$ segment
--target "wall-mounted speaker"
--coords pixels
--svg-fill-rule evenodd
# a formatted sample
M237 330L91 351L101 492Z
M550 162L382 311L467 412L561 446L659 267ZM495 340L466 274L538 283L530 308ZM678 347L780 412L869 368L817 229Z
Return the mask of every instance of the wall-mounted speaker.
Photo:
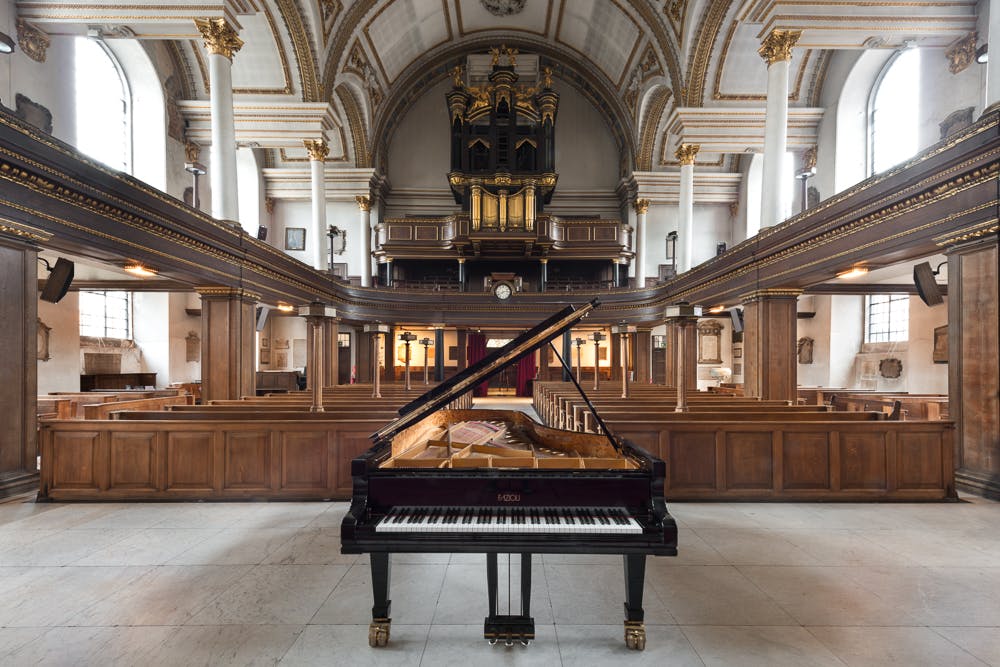
M54 267L49 268L46 261L46 266L49 270L49 275L45 283L41 292L40 299L53 303L58 303L66 294L74 277L74 263L63 258L58 258Z
M258 228L257 238L262 241L266 241L268 229L265 226L261 225Z
M943 303L943 297L935 277L936 273L928 262L924 262L914 266L913 271L913 278L918 294L923 302L929 306L934 306Z
M731 307L727 309L731 318L733 330L734 333L738 333L742 332L744 328L743 319L743 310L738 307Z
M256 331L259 332L263 330L266 324L269 313L271 309L269 306L264 305L256 307Z

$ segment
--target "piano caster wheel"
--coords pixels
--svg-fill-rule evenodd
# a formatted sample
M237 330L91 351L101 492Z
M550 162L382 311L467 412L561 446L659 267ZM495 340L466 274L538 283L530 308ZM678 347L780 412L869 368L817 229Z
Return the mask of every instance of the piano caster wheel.
M387 645L390 637L390 620L374 621L369 625L369 643L370 647L381 647Z
M633 622L625 621L625 642L628 649L640 651L644 650L646 642L646 636L644 624L640 622Z
M494 639L489 639L488 642L491 646L495 646L498 642L498 639Z

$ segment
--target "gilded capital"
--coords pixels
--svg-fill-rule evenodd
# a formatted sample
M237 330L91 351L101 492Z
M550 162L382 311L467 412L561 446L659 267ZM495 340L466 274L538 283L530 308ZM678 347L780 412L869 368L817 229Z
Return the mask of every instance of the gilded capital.
M676 158L682 166L693 165L695 162L697 154L700 149L700 144L687 144L683 143L675 150L675 156Z
M184 146L186 158L186 161L192 163L198 161L200 156L200 145L190 140L185 140Z
M50 45L50 38L46 33L30 25L22 19L18 18L16 22L18 44L22 52L31 59L41 63L46 61L47 49Z
M203 36L206 48L209 53L221 55L230 60L240 50L244 43L238 36L235 30L228 24L224 18L216 18L212 19L195 19L196 26Z
M318 139L316 140L304 140L304 145L312 161L324 161L329 154L329 148L325 139Z
M787 61L791 59L791 50L802 36L802 30L779 30L775 29L763 40L761 46L758 50L759 55L765 60L768 66L780 61Z
M634 203L634 207L636 211L639 215L643 215L647 213L650 203L649 199L637 199Z
M360 210L366 212L371 210L371 198L368 196L359 195L355 197L355 198Z
M957 74L963 71L967 68L974 62L976 55L978 33L974 31L969 33L955 42L946 50L945 55L949 62L949 71L953 74Z

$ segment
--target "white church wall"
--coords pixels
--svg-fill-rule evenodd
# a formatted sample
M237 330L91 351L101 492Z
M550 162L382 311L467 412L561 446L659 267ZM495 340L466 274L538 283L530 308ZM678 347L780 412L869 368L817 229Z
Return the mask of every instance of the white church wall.
M281 316L273 311L269 318L270 332L270 358L271 362L267 370L303 370L304 364L295 365L295 350L304 348L307 335L307 327L305 319L297 316Z
M74 291L66 294L58 304L38 300L38 317L49 329L49 353L51 358L46 361L37 361L38 395L56 391L75 392L80 390L81 359L80 348L79 293Z
M829 339L830 351L830 374L828 386L855 388L859 387L856 358L862 346L864 326L864 297L853 295L834 295L830 297L831 319Z
M12 54L3 57L9 68L9 81L3 96L3 103L13 110L16 106L15 98L18 93L28 97L31 101L44 107L52 114L52 136L74 145L76 140L75 101L75 87L70 73L75 70L73 37L52 35L45 62L40 63L28 58L17 46ZM17 35L12 14L4 31L9 35ZM15 3L5 3L13 14Z
M307 200L284 200L276 202L271 220L268 241L274 246L294 258L312 266L311 255L316 243L315 231L311 229L311 203ZM305 249L301 251L289 250L285 248L286 228L305 228Z
M343 254L333 256L333 263L348 263L348 276L355 276L360 278L363 272L363 263L366 258L370 261L370 250L364 247L364 231L360 218L359 208L355 200L349 201L328 201L326 209L327 224L335 226L346 231L346 245Z
M862 52L858 50L836 50L831 53L819 105L826 110L818 128L817 161L817 172L809 183L819 191L821 199L825 199L838 192L838 166L841 162L838 151L841 123L853 118L860 108L852 108L852 113L842 119L843 87L851 75ZM848 96L847 106L856 105L858 100L863 97L856 93ZM841 183L850 180L846 172L840 179Z
M264 184L258 150L246 147L242 147L237 150L236 161L239 222L244 231L253 237L257 237L258 227L262 224L264 209Z
M867 178L869 141L868 107L873 86L879 73L892 54L892 50L869 50L862 53L855 62L841 89L836 115L836 136L833 193L841 192Z
M933 307L927 307L918 296L911 296L909 300L909 338L906 353L903 359L903 376L906 381L906 391L913 393L931 393L944 394L948 393L948 364L933 364L933 339L934 329L948 323L947 302Z
M830 378L832 362L831 355L831 297L827 295L808 295L799 297L798 312L812 312L816 314L811 318L801 318L797 320L797 340L806 337L813 339L812 363L801 363L801 356L797 365L797 384L801 386L831 386Z
M170 366L171 368L170 351L171 344L170 329L169 293L157 292L133 292L133 339L141 352L141 372L155 372L157 387L167 386L171 380Z
M193 293L168 293L169 339L169 356L168 377L160 380L165 384L180 382L196 382L201 380L200 347L200 339L202 335L200 317L189 315L185 309L200 308L200 299ZM193 332L199 340L197 357L200 361L187 361L187 338Z
M132 151L132 172L135 177L158 189L166 191L167 183L165 99L159 78L143 46L136 40L108 40L106 44L124 71L131 99Z
M717 243L726 243L727 247L732 247L732 231L733 221L728 205L694 205L693 224L692 268L716 256Z
M926 49L921 52L920 69L921 81L919 111L919 150L923 150L941 140L941 132L940 123L953 112L973 106L972 119L977 119L983 110L981 88L982 71L987 66L974 63L956 75L949 72L949 62L940 49Z

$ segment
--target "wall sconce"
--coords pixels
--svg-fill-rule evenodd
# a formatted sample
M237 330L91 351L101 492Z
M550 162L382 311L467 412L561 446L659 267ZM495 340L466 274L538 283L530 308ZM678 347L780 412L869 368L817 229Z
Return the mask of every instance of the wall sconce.
M124 267L124 271L135 276L146 278L157 276L157 271L144 266L137 262L129 262Z
M277 304L277 310L288 313L289 312L294 312L295 308L291 305L282 303Z
M331 256L331 265L332 263L332 255L342 255L346 248L346 229L342 229L336 226L329 226L327 235L329 239L329 244Z
M975 56L975 59L978 64L984 64L988 63L988 43L984 43L977 48Z
M864 266L855 266L848 270L840 272L836 274L838 278L849 279L860 277L868 273L869 269Z
M14 51L15 45L14 40L10 36L5 33L0 32L0 54L10 54Z

